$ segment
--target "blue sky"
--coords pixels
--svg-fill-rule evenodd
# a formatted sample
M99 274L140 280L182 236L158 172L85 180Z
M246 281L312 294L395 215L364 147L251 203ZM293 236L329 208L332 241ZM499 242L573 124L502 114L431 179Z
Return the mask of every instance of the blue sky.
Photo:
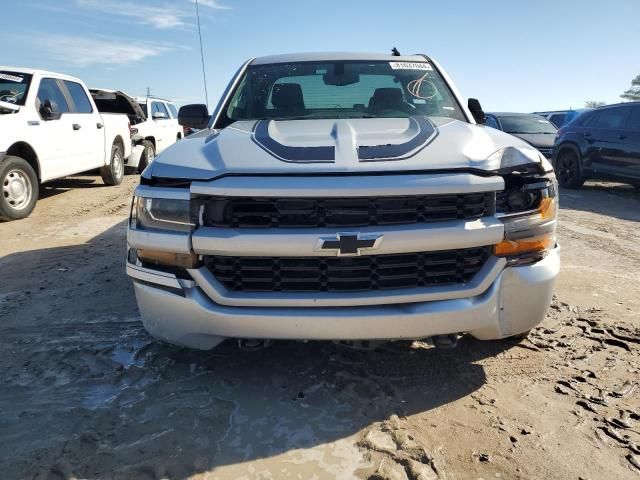
M373 0L199 0L204 43L210 105L214 105L229 79L243 61L252 56L299 51L387 51L396 45L402 53L428 53L445 67L464 96L480 98L485 110L525 111L581 107L586 99L616 103L632 78L640 73L640 0L536 0L385 1ZM152 93L173 99L180 104L204 101L204 97L194 0L24 0L4 2L0 43L3 47L0 63L43 68L79 76L90 86L121 89L133 95L143 95L149 85Z

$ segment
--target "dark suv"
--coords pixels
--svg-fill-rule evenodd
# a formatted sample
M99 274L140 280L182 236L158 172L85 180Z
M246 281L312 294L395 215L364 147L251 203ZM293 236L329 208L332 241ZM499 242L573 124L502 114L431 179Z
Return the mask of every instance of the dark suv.
M630 102L603 107L584 113L558 131L555 141L554 156L553 160L558 181L561 186L569 188L580 188L585 180L591 178L608 179L626 182L638 187L640 186L640 102Z

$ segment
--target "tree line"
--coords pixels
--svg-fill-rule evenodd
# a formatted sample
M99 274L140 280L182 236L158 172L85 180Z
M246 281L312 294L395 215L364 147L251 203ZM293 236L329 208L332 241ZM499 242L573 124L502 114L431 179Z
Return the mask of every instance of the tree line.
M630 101L640 101L640 75L637 75L631 82L631 87L619 96L623 99ZM601 101L591 100L586 100L585 103L585 108L596 108L607 105L606 103Z

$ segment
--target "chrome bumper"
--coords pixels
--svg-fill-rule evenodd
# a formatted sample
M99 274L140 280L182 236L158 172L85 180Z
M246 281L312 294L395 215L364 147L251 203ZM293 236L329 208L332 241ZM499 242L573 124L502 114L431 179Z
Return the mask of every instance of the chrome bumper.
M135 292L145 328L159 339L193 348L210 349L227 338L319 340L383 340L418 339L445 334L466 332L479 339L486 340L502 338L527 331L541 322L551 301L555 280L560 268L559 248L555 248L546 258L532 265L503 268L483 291L473 290L472 296L407 303L355 306L307 307L226 306L214 302L195 281L179 279L172 275L127 264L127 272L134 280Z

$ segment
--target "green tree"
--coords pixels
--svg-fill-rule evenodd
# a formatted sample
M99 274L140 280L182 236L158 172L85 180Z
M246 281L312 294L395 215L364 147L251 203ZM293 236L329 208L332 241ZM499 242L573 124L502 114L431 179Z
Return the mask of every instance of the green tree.
M631 87L621 95L621 98L632 101L640 101L640 74L631 81Z
M606 103L602 101L588 100L589 101L585 101L585 108L596 108L607 105L606 104Z

